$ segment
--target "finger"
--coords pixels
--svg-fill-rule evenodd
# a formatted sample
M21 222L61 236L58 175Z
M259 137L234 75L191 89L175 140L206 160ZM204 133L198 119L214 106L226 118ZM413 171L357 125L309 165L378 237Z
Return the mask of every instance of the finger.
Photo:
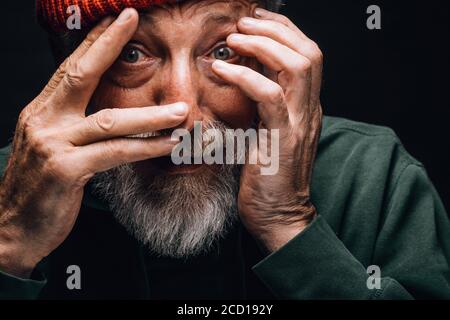
M66 71L68 65L79 59L89 48L108 27L113 21L113 17L110 16L106 17L90 31L86 37L82 42L69 57L65 59L63 63L61 64L51 78L46 86L41 93L39 98L47 97L56 89L64 75Z
M249 17L245 17L240 20L238 24L239 31L245 34L263 36L270 38L286 46L304 56L311 61L312 65L313 91L317 96L320 95L320 91L322 76L323 55L317 44L310 40L298 36L298 34L282 23L272 20L268 20L254 19Z
M103 33L107 30L110 25L114 22L115 18L111 16L107 16L97 26L92 29L81 43L69 57L69 61L76 61L84 55Z
M135 9L126 8L119 16L97 39L79 59L70 64L58 88L57 94L55 95L57 104L62 106L67 105L77 110L80 114L84 114L87 105L104 72L112 65L134 33L137 27L138 21L138 15Z
M244 17L239 20L238 25L239 31L245 34L252 35L256 35L265 36L271 38L276 41L281 43L296 51L299 47L299 42L304 43L306 40L298 36L298 34L289 28L287 26L276 21L270 20L255 19L250 17Z
M311 63L308 59L289 48L270 38L261 36L238 34L232 34L227 39L227 43L231 48L236 50L241 55L254 57L264 65L277 72L285 72L292 73L295 75L302 75L307 78Z
M172 105L137 108L115 109L104 109L85 118L67 129L67 136L69 141L74 145L79 146L89 144L94 142L122 136L127 136L158 131L163 129L172 128L182 123L187 116L188 106L183 103L177 103Z
M74 161L81 163L84 167L83 169L85 176L108 170L121 165L169 155L179 141L172 141L170 136L160 136L149 138L120 138L94 143L86 146L78 147Z
M300 37L304 38L305 39L309 39L290 19L285 16L284 15L260 8L256 8L254 12L255 19L256 18L261 19L272 20L276 21L284 25L290 29L294 32Z
M283 89L286 95L287 101L290 101L289 106L292 112L297 113L301 110L297 109L302 107L310 97L311 93L311 84L312 64L308 59L289 48L267 37L238 34L233 34L228 37L227 41L228 45L240 54L246 56L253 56L264 65L278 73L278 83Z
M212 66L215 73L228 82L238 87L251 99L258 103L258 112L261 119L268 129L278 129L286 127L289 120L289 116L285 100L283 89L276 83L257 72L247 67L227 63L217 59Z

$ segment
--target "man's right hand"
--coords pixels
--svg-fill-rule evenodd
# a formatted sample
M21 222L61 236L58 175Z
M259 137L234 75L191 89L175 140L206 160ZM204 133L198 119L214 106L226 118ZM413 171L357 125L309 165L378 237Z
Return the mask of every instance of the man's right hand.
M136 30L138 23L138 13L133 9L125 9L115 21L111 18L106 18L90 32L84 41L58 69L40 95L21 112L14 137L12 153L0 187L0 270L22 278L29 277L36 264L60 245L72 230L80 209L84 187L94 174L124 164L162 156L169 154L176 143L167 136L142 139L126 138L131 135L175 127L181 124L187 116L187 106L182 103L165 106L119 109L105 109L86 117L86 108L104 72L112 65Z

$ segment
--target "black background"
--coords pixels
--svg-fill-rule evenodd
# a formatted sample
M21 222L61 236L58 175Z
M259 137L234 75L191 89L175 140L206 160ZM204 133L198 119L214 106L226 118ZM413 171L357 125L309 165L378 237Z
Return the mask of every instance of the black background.
M370 1L360 0L310 0L296 1L290 0L283 10L307 35L318 43L325 55L324 82L322 101L325 114L344 117L359 121L388 126L396 131L406 148L412 155L424 163L446 206L450 211L450 144L449 61L450 56L446 45L449 40L450 11L446 0L411 1L397 0ZM0 146L6 145L11 139L18 114L41 90L55 69L45 34L35 22L33 0L21 1L2 1L0 7L0 30L1 34L0 67L1 108L0 119ZM366 8L372 4L380 5L382 12L382 30L368 30L366 26Z

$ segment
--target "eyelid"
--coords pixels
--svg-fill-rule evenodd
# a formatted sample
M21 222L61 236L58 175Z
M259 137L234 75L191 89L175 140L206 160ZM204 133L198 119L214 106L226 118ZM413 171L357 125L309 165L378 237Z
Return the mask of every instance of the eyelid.
M137 50L144 54L146 56L150 58L154 57L154 55L150 53L150 52L142 43L135 41L130 41L125 45L123 49L132 48Z
M231 57L223 61L227 61L229 63L238 63L241 61L242 57L234 50L229 47L225 44L225 46L216 46L211 52L208 56L209 59L216 60L216 58L212 55L214 54L214 50L225 47L232 51L233 53L233 55Z
M230 47L228 46L226 41L222 41L217 43L212 47L212 49L205 55L209 57L210 56L213 54L214 50L225 47L229 47L228 48ZM234 50L230 48L234 52L235 52Z
M224 46L227 46L227 42L225 41L219 41L221 42L217 42L212 48L209 53L209 54L213 52L215 50Z

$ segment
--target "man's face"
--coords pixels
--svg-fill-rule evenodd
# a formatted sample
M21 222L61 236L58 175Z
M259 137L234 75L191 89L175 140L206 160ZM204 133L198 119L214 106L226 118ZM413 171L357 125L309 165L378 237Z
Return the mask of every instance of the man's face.
M92 100L97 109L115 107L127 108L170 104L177 102L185 102L190 106L189 116L182 126L192 131L195 121L205 122L203 128L211 128L223 132L228 128L239 128L246 129L253 125L256 114L256 105L238 89L226 83L213 72L212 63L217 59L258 69L256 60L239 56L226 46L226 38L237 31L237 23L240 17L251 15L256 3L243 0L227 1L206 0L184 2L179 5L156 7L141 16L138 30L130 42L124 49L121 56L104 76ZM96 175L96 187L98 192L109 200L109 204L117 219L142 243L158 254L175 257L185 257L198 254L212 246L216 239L222 237L237 216L237 196L239 184L239 165L223 165L215 167L204 165L174 166L169 156L124 166Z
M94 97L93 101L97 109L113 107L127 108L169 104L176 102L185 102L190 106L189 116L182 126L192 131L195 121L222 121L227 127L248 129L252 124L256 113L255 104L237 88L226 83L213 72L211 66L215 59L219 59L257 69L258 65L255 59L239 56L226 46L226 39L229 34L237 32L237 21L244 16L249 16L257 5L254 1L244 0L225 1L217 0L205 0L203 1L188 1L178 5L158 6L141 15L138 30L129 43L124 49L121 56L105 75ZM173 166L169 157L142 162L136 165L141 173L153 172L161 170L168 174L189 173L202 169L202 166Z

